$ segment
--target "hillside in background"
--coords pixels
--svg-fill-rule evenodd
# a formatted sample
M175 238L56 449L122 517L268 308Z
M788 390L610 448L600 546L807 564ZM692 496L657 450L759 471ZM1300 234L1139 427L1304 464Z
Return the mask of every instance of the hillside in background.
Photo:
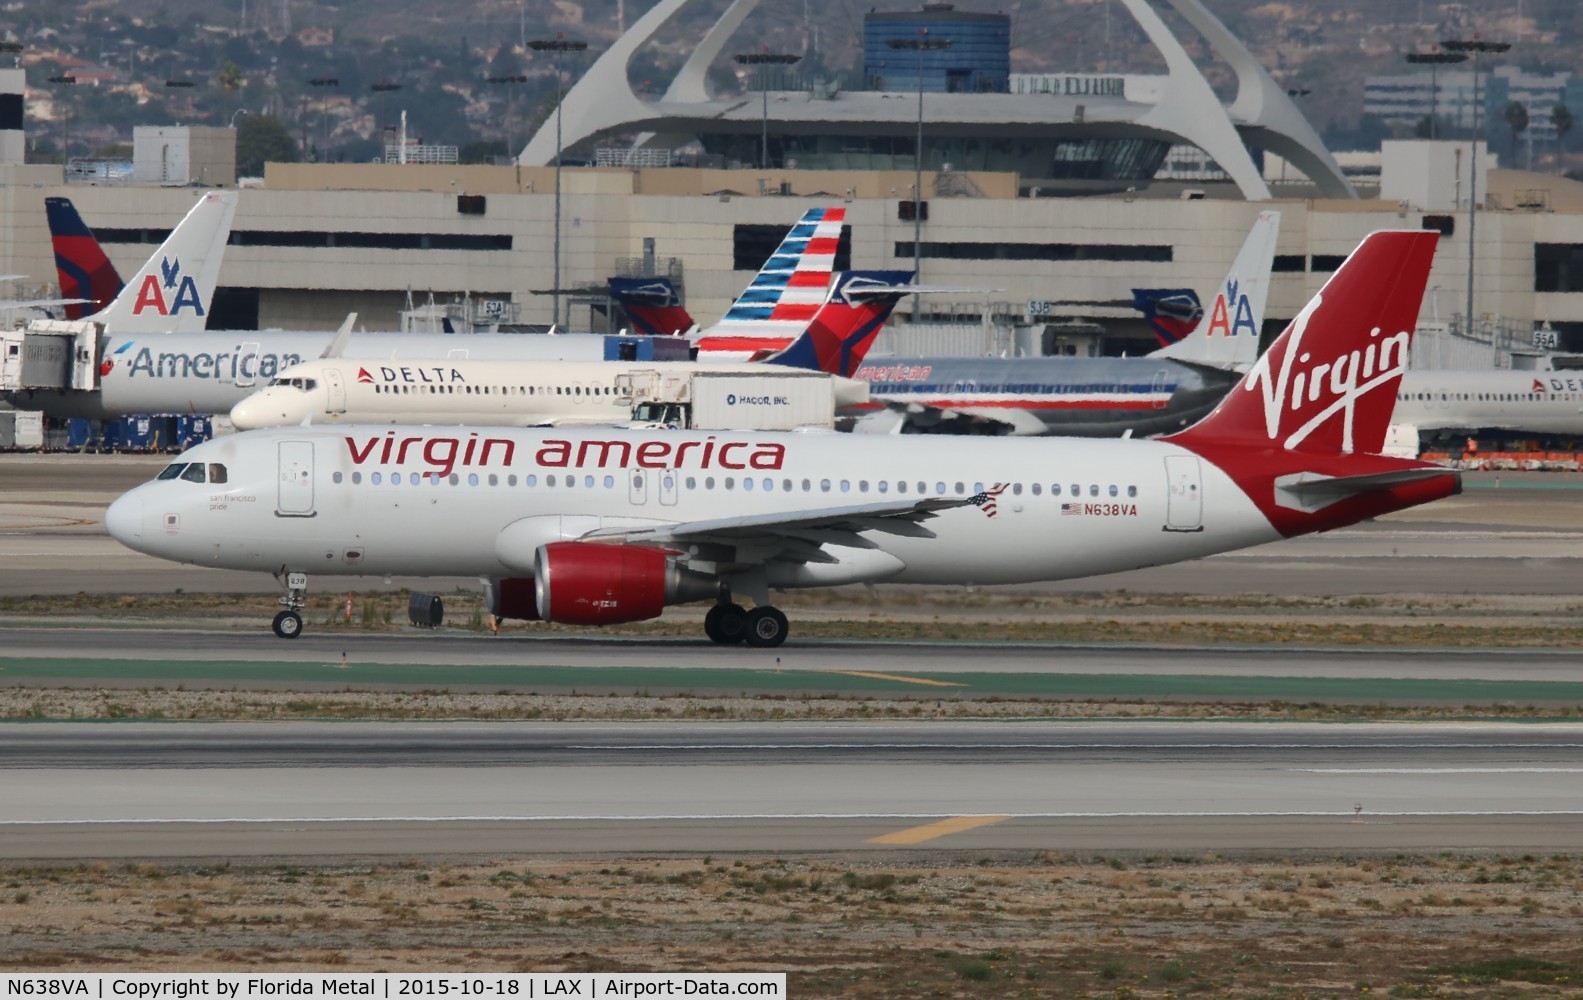
M525 42L559 33L589 42L590 58L617 37L619 14L630 24L652 5L638 0L458 0L439 6L428 0L350 0L337 4L282 0L24 0L0 10L0 32L26 46L35 158L49 158L68 140L77 155L128 139L135 123L224 123L245 114L274 117L309 155L362 160L378 154L380 131L405 108L414 131L429 141L470 147L474 159L518 145L554 105L554 60L526 49ZM1404 69L1403 55L1448 37L1481 33L1516 45L1508 60L1532 69L1573 69L1576 43L1583 35L1583 5L1573 0L1499 0L1466 4L1411 0L1328 0L1321 4L1273 0L1208 0L1208 5L1288 88L1307 91L1301 105L1317 127L1344 147L1359 125L1364 76ZM1008 5L956 0L962 10L1002 11L1011 15L1015 71L1156 72L1163 67L1118 0L1019 0ZM722 88L737 86L730 53L764 48L806 54L800 73L855 80L866 5L826 0L765 0L746 23L713 75ZM658 91L727 0L700 0L633 62L630 76L643 90ZM1213 82L1225 89L1229 75L1196 43L1190 46ZM526 83L491 85L484 78L519 74ZM400 84L400 91L375 92L374 84ZM72 86L48 81L65 74L77 78ZM1170 14L1184 39L1196 37Z

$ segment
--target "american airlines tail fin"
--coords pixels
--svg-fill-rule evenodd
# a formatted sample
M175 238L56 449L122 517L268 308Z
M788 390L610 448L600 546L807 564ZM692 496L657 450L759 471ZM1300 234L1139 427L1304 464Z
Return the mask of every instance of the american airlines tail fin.
M626 312L635 333L650 336L671 336L684 334L696 326L671 281L664 277L612 277L606 280L609 295Z
M236 192L205 193L140 270L105 309L91 317L117 333L199 332L204 329L217 282L223 253L237 206Z
M1231 443L1243 450L1254 447L1316 456L1381 453L1431 268L1438 233L1418 231L1386 231L1370 234L1316 294L1263 356L1210 414L1190 428L1164 439L1198 450L1197 445Z
M1197 327L1204 314L1197 292L1189 288L1171 289L1133 289L1133 308L1141 312L1161 347L1166 347L1185 338Z
M763 360L769 363L816 370L839 376L852 377L899 300L915 290L910 284L914 271L843 271L835 274L825 301L801 335L781 352Z
M44 200L62 297L83 299L87 302L67 304L64 308L66 319L76 320L106 307L122 290L123 284L114 266L69 199L62 197L48 197Z
M720 322L702 333L697 343L700 355L756 357L784 349L801 334L826 300L846 213L843 207L807 210Z
M1259 214L1208 309L1204 312L1195 329L1184 338L1149 355L1236 371L1247 371L1257 356L1280 220L1280 212L1267 211Z

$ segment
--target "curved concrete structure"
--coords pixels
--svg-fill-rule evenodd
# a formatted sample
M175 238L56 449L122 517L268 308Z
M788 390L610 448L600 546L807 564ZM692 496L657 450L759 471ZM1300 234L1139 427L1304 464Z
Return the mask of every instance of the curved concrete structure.
M1133 140L1193 144L1213 157L1250 200L1267 200L1271 195L1247 146L1251 144L1277 152L1306 173L1327 197L1357 197L1315 132L1283 90L1200 0L1121 0L1168 64L1168 81L1155 104L1113 96L925 93L924 112L931 139L1042 139L1068 142ZM764 104L756 95L719 99L708 93L707 72L760 0L735 0L707 32L658 102L640 101L627 82L627 67L635 52L683 9L690 0L661 0L590 67L564 97L563 146L586 158L592 143L611 134L637 134L637 145L678 145L703 135L753 136L763 128ZM781 137L881 136L912 137L918 113L914 94L856 91L821 100L801 91L772 94L768 100L771 131ZM1232 68L1238 79L1238 94L1230 108L1223 106L1180 42L1174 37L1155 8L1163 1L1185 18ZM517 159L526 166L552 163L556 154L553 118L533 136ZM1107 178L1110 188L1148 181L1142 176L1123 180Z

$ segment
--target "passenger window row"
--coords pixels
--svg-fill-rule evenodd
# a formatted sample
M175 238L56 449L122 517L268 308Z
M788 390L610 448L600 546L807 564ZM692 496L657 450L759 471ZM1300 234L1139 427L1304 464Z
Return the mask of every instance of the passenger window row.
M985 483L958 481L950 491L946 482L936 482L931 493L925 481L821 480L817 483L817 493L880 493L914 494L920 497L966 496L985 492ZM721 489L766 492L799 492L799 484L791 479L740 477L688 476L682 481L688 491ZM432 486L445 482L454 486L462 483L461 474L419 473L384 473L376 471L366 475L369 485L420 485L426 478ZM617 476L610 474L550 474L542 475L542 485L547 488L576 488L580 482L583 488L617 488ZM1045 488L1042 484L1015 483L1004 489L1014 496L1041 496ZM468 485L498 487L503 479L497 474L468 473L465 479ZM1097 498L1101 496L1120 497L1123 487L1116 485L1087 484L1087 496ZM1049 496L1084 496L1084 485L1050 484ZM541 477L535 473L521 476L521 486L532 489L541 486ZM800 493L815 493L814 480L801 479ZM676 481L668 473L662 477L665 490L675 489ZM360 486L365 480L362 471L353 471L350 483ZM504 477L506 487L518 487L519 478L515 473ZM1134 484L1124 487L1126 497L1136 498L1139 490ZM642 474L636 474L632 486L642 489ZM332 478L337 485L344 481L343 473L336 471ZM160 478L174 478L163 473Z
M609 397L614 396L616 391L613 386L501 386L427 383L377 385L372 386L376 394L448 394L508 396L544 396ZM307 388L314 387L311 379Z

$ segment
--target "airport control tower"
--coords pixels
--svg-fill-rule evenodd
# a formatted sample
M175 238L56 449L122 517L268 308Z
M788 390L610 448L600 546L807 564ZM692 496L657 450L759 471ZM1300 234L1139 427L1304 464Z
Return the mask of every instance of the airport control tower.
M868 90L903 92L973 93L1005 93L1008 89L1010 66L1010 20L1008 15L957 11L950 3L926 3L920 10L897 12L870 12L864 16L864 85ZM926 30L930 40L950 42L947 47L922 51L922 87L919 78L919 51L891 47L892 40L914 41Z

